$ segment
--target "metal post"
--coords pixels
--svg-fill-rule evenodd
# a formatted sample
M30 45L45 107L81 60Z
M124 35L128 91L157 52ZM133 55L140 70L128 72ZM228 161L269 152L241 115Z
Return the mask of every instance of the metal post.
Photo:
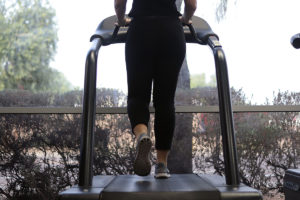
M225 168L226 183L229 185L238 185L240 184L237 159L236 141L235 137L234 128L232 108L231 101L228 74L227 66L226 62L225 55L220 44L218 40L214 35L208 38L208 43L212 50L214 55L215 61L217 81L220 114L220 118L222 137Z
M97 38L92 41L92 46L89 51L86 58L85 73L84 87L83 108L82 116L81 135L80 157L79 170L79 186L86 188L92 186L93 172L93 157L94 137L94 133L96 98L97 61L98 56L98 52L102 44L101 39Z

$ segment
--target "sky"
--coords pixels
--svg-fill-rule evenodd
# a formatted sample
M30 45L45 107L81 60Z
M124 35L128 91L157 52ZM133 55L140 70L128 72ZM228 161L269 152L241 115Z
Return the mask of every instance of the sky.
M248 98L252 103L263 104L267 98L272 99L273 92L286 91L300 92L300 51L293 48L290 43L290 38L295 34L300 32L300 10L300 0L229 0L228 10L225 19L218 23L215 18L215 8L218 0L198 0L198 7L195 15L203 18L209 23L214 32L218 34L226 56L228 66L230 86L243 90ZM56 56L51 66L62 72L75 87L83 88L85 60L86 54L91 45L89 39L100 22L107 17L115 14L114 10L113 1L103 0L62 0L50 0L51 5L56 9L59 41ZM124 44L118 44L101 48L98 58L97 87L117 88L124 91L127 89L124 50ZM198 74L205 73L207 78L215 74L213 55L208 47L189 43L187 47L187 58L190 74ZM132 0L128 0L127 7L127 13L131 7Z

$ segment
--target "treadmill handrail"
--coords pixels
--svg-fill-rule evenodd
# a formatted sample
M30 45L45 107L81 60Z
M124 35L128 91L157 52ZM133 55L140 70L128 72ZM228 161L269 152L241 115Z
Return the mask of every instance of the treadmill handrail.
M128 27L124 27L116 26L115 23L117 19L115 15L114 15L103 20L98 26L95 33L91 36L90 41L91 41L96 38L101 38L102 41L104 46L105 46L116 43L124 43L126 42L126 38ZM184 33L186 38L186 42L189 43L196 43L200 44L205 45L208 43L208 38L212 36L219 38L217 34L214 33L208 23L203 19L199 17L195 16L192 18L193 24L187 25L183 25L184 27Z
M228 77L228 72L225 55L219 42L218 36L213 32L205 20L198 17L193 17L193 25L184 26L184 31L187 42L202 44L208 44L214 53L217 78L217 83L219 98L220 119L222 138L226 180L226 184L236 186L240 184L238 171L237 154L232 110L229 84ZM124 43L126 40L126 36L128 27L115 27L116 16L112 16L102 21L98 27L96 32L91 39L93 44L87 56L86 62L84 96L83 109L83 115L81 137L80 166L79 175L79 186L87 188L92 185L92 181L93 177L92 173L93 159L93 132L95 120L95 100L97 65L97 60L98 52L101 46L116 43Z

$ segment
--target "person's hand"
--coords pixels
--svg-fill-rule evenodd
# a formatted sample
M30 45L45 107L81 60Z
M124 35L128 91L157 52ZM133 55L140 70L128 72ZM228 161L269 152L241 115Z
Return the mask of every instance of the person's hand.
M184 16L180 16L179 18L182 23L182 24L187 25L192 24L192 20L189 19L188 21Z
M131 20L132 19L128 17L124 17L122 20L118 20L115 24L115 25L120 26L126 26L130 24Z

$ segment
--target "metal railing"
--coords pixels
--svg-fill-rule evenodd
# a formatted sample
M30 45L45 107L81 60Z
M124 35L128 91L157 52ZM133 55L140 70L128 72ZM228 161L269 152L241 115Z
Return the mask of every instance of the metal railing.
M0 107L0 114L82 114L82 107ZM247 105L242 105L238 106L232 106L233 113L264 112L300 112L300 105L253 105L255 106ZM197 106L176 106L175 113L219 113L219 106L207 106L203 107ZM126 107L97 107L95 114L127 114L127 110ZM150 107L150 114L155 112L153 107Z

